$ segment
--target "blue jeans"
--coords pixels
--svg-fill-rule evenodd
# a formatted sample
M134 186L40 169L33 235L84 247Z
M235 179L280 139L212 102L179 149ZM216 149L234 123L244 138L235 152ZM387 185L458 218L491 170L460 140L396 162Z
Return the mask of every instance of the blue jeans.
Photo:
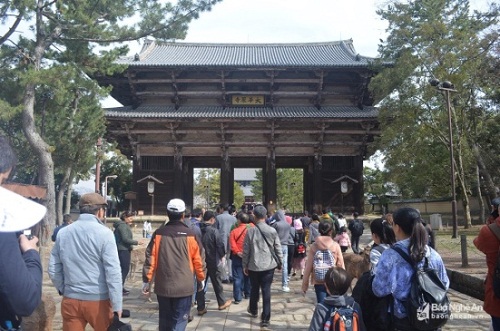
M282 258L283 263L281 271L282 273L282 285L283 287L288 286L288 245L282 245L281 248L282 248L283 260Z
M249 270L249 274L251 285L251 292L249 306L249 311L256 314L258 311L258 306L260 290L262 290L263 306L261 317L261 321L269 322L271 315L271 284L273 279L274 273L274 269L263 271L253 271Z
M317 301L317 303L322 303L327 295L326 288L324 284L316 284L314 285Z
M170 297L157 296L158 301L159 305L159 331L184 331L187 327L189 312L190 314L192 296L177 298L168 298Z
M236 255L231 257L232 265L233 287L233 297L235 301L242 301L242 291L245 295L245 297L250 297L250 288L251 288L249 276L244 275L243 271L242 258Z

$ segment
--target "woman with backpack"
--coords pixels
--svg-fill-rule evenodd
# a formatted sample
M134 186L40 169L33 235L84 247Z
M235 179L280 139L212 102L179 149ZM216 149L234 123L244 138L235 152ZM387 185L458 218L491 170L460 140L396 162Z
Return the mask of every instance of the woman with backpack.
M331 235L333 231L333 225L331 221L324 220L319 223L318 229L320 234L312 245L308 251L302 284L302 290L304 294L308 291L309 283L313 284L316 294L317 302L321 303L327 295L325 284L325 275L329 268L336 266L345 269L344 262L340 246L332 239Z
M411 324L406 307L404 302L410 302L410 290L412 287L413 276L415 272L414 265L418 268L424 269L425 264L436 271L436 274L443 286L447 289L449 285L449 280L442 259L438 253L427 245L428 237L419 212L413 208L404 207L395 211L393 215L394 221L393 229L397 241L391 249L387 249L380 257L376 270L372 284L373 293L378 297L392 296L394 300L393 321L393 330L418 330ZM410 260L413 265L409 265Z

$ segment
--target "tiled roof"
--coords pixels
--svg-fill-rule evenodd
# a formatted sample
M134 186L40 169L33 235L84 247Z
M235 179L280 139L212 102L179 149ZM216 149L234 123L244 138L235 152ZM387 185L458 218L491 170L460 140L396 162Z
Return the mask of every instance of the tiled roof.
M374 59L362 56L356 53L351 40L332 42L312 43L268 44L218 44L198 43L164 42L146 41L141 53L135 56L119 58L118 63L128 65L132 67L185 67L198 66L221 67L230 66L259 67L366 67Z
M226 108L215 106L187 106L181 107L177 110L172 106L142 105L135 109L131 107L106 108L105 115L109 119L118 117L135 118L154 118L177 119L194 118L198 119L207 118L228 118L232 119L237 118L253 119L264 118L323 118L327 119L342 118L376 118L378 114L378 109L371 106L366 106L362 109L352 106L329 106L319 109L309 106L297 106L283 107L285 106L271 108L265 107L230 107Z

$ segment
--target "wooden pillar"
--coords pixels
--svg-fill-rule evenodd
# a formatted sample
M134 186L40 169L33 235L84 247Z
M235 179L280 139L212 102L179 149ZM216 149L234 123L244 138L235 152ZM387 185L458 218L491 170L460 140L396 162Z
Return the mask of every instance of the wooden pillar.
M323 190L322 175L322 155L318 153L315 153L313 160L313 204L314 204L312 212L314 213L321 214L323 206L323 199L322 194Z
M304 193L304 210L306 210L310 213L312 212L315 203L314 198L314 162L312 157L308 157L306 166L303 171Z
M176 146L175 145L174 158L174 173L173 188L174 198L178 198L182 199L184 191L183 168L183 164L182 147Z
M354 204L357 212L364 215L364 192L363 169L363 157L359 155L355 157L355 178L359 180L359 183L353 184L355 188L353 194L354 192Z
M188 158L184 158L183 167L183 174L184 190L183 199L186 205L186 208L190 211L194 210L193 209L193 198L194 180L193 178L194 174L194 170L192 166L190 166Z
M270 146L268 152L266 161L266 165L265 174L266 172L265 181L265 190L264 194L265 196L264 203L269 212L273 212L276 210L277 190L277 179L276 166L275 151L274 146Z
M224 147L222 153L221 167L220 186L220 203L231 203L234 196L234 188L233 184L234 180L234 174L231 168L230 160L227 148Z

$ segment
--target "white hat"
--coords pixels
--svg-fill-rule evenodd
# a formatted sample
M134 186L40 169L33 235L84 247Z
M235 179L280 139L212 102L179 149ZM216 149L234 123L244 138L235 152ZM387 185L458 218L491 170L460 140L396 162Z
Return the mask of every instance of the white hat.
M185 211L185 204L183 200L179 199L171 199L167 205L167 210L172 212L181 213Z
M47 210L45 206L25 198L17 194L2 187L0 187L0 232L15 232L28 229L40 221L44 216Z

